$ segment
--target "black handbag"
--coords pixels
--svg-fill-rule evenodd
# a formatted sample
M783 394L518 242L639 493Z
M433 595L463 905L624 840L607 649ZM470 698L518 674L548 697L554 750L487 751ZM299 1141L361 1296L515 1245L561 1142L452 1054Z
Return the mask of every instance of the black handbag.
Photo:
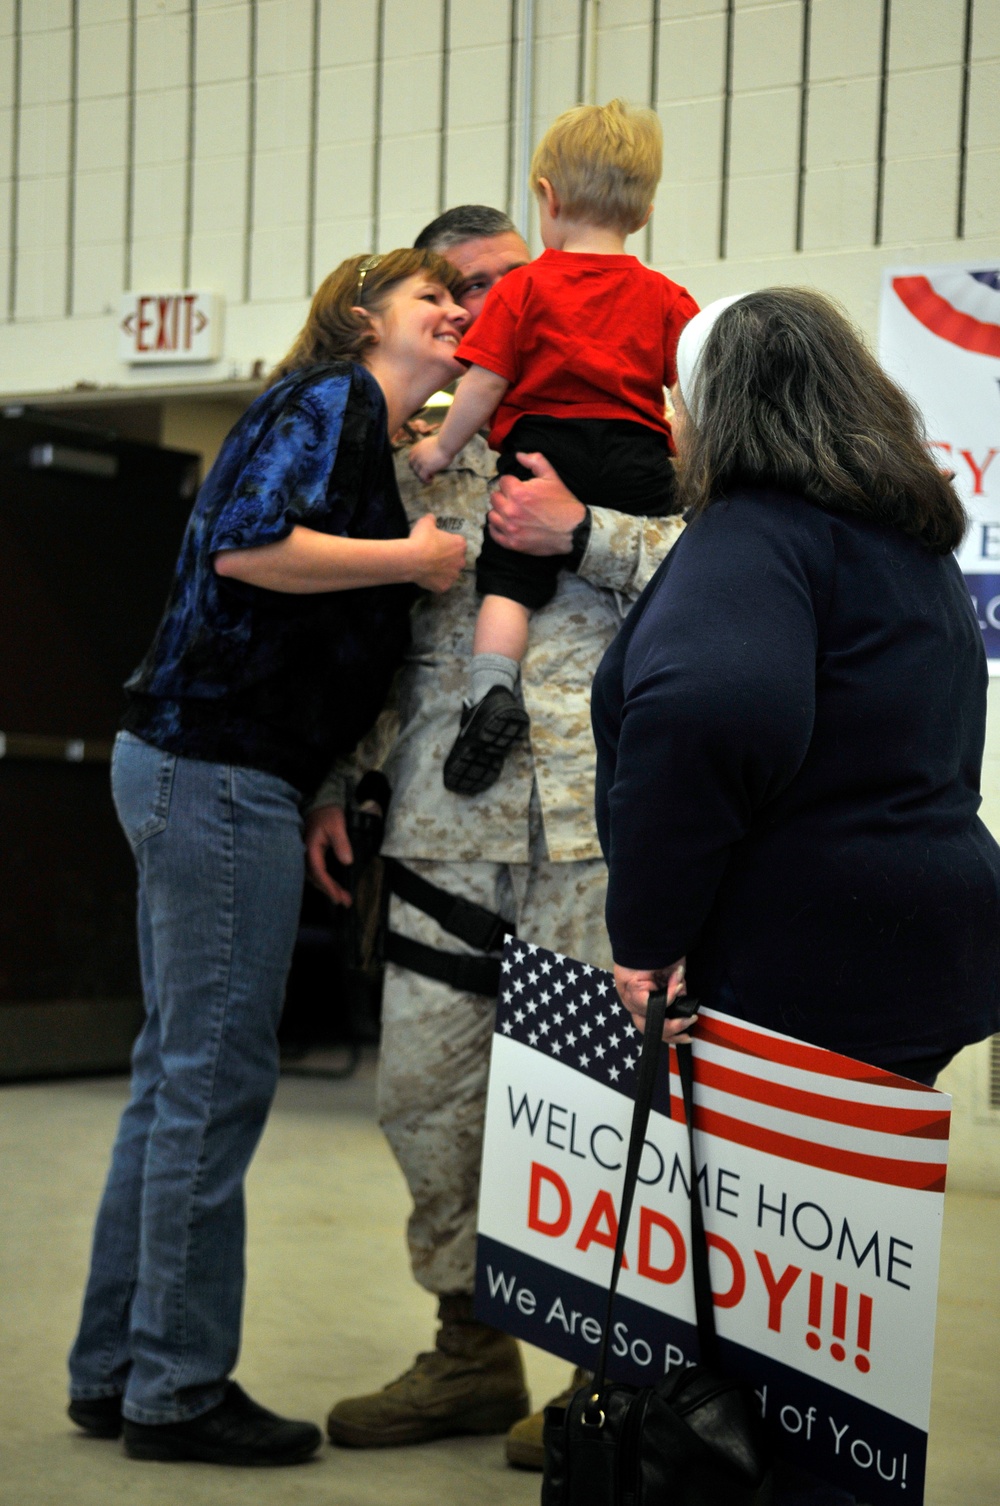
M606 1381L606 1370L614 1301L654 1085L666 1007L664 993L651 995L639 1071L618 1231L600 1354L593 1384L577 1391L567 1407L551 1406L545 1412L544 1438L545 1458L541 1506L768 1506L772 1495L770 1451L753 1392L720 1372L703 1219L695 1168L691 1046L677 1045L688 1133L691 1176L691 1257L701 1363L665 1376L653 1386L642 1388Z

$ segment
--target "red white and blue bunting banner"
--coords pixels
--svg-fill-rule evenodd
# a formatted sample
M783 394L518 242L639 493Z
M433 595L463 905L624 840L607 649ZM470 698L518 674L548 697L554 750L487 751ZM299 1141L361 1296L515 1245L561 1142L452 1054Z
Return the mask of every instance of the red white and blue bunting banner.
M974 521L959 557L982 627L992 674L1000 674L1000 265L979 263L885 270L883 276L880 316L880 357L887 370L905 388L923 414L930 443L941 464L955 473L955 484Z
M799 1041L705 1009L697 1027L694 1051L698 1178L709 1242L717 1323L725 1366L756 1388L766 1422L786 1457L875 1505L921 1506L923 1491L950 1101L947 1095ZM514 939L505 948L489 1086L480 1204L476 1310L482 1320L592 1370L601 1338L640 1044L607 973ZM689 1258L688 1147L675 1054L663 1052L613 1321L611 1377L642 1386L698 1356Z

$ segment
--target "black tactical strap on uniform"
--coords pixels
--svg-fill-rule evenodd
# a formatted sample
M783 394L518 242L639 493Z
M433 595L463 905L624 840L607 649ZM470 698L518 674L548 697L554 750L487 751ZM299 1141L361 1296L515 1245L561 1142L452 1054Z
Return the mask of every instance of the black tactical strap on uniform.
M388 857L383 860L387 877L393 893L434 919L441 927L479 951L488 952L501 950L507 934L513 934L513 925L503 917L469 900L454 896L403 866L395 859Z
M460 954L438 950L391 931L386 940L386 960L410 971L446 984L460 992L477 994L495 999L499 991L500 973L500 958L473 954Z
M391 891L404 901L434 919L442 928L482 953L500 951L507 935L513 933L513 925L501 916L473 902L449 893L408 869L393 858L383 858L386 881ZM386 943L386 959L408 970L447 984L459 991L495 997L499 991L500 959L496 956L460 954L439 950L390 930Z

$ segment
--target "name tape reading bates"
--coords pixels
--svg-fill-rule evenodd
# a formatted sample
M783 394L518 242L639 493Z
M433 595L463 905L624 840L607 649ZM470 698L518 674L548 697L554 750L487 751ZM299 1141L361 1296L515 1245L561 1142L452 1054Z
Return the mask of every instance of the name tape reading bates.
M950 1114L950 1097L862 1063L704 1009L694 1038L697 1174L708 1238L717 1325L725 1367L755 1387L771 1435L787 1457L869 1502L919 1506L923 1494L942 1212ZM600 1343L641 1039L617 999L611 975L519 940L505 946L490 1075L480 1202L476 1310L480 1319L591 1369ZM612 1378L643 1385L698 1356L689 1256L688 1149L675 1053L663 1052L630 1225L611 1338Z

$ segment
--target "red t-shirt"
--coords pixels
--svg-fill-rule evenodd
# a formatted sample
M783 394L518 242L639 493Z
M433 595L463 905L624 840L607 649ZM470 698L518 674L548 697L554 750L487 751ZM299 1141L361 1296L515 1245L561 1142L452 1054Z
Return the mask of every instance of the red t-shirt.
M567 418L629 419L670 435L662 389L676 381L675 354L680 331L699 309L687 290L628 255L606 255L546 250L538 259L507 274L489 293L482 312L456 352L459 360L482 366L511 383L495 414L488 442L496 450L522 413Z

